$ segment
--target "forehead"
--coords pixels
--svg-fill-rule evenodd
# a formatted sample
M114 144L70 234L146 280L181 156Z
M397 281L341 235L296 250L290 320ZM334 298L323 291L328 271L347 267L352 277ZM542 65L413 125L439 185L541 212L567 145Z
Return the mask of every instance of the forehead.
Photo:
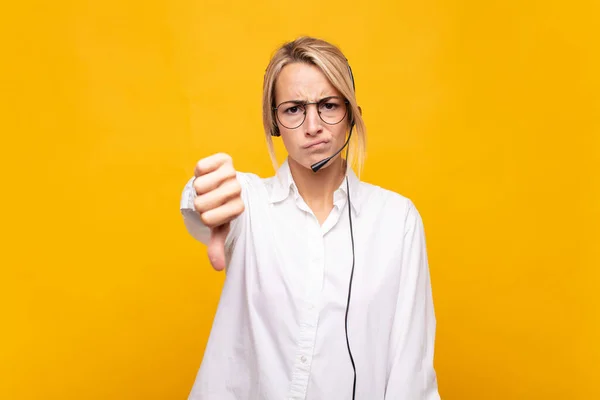
M279 75L275 84L275 99L276 103L292 100L316 101L324 97L331 96L340 96L340 94L330 82L321 70L317 66L310 64L297 62L289 64L283 67Z

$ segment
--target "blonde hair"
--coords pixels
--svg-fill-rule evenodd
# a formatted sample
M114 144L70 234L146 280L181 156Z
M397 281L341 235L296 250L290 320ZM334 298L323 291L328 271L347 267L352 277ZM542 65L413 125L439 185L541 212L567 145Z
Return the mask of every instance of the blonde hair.
M269 154L275 170L279 167L276 158L272 135L278 131L277 123L274 117L275 87L276 81L283 67L289 64L299 62L310 64L319 68L332 84L349 102L349 121L354 121L354 130L349 145L348 163L352 168L356 168L359 176L362 171L366 154L366 127L362 118L360 109L357 104L350 68L347 60L339 48L321 39L303 36L281 46L275 53L271 59L265 73L263 85L263 123Z

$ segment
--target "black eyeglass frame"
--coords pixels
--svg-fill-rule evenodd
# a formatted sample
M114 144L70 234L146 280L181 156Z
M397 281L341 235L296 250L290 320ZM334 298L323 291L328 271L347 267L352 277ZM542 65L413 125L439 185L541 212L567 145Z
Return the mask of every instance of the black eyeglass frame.
M308 102L296 101L292 100L283 102L276 107L272 107L273 112L274 110L275 117L280 124L287 129L296 129L303 125L306 119L307 111L307 106L313 104L317 105L317 112L320 118L325 124L330 125L336 125L342 122L349 113L348 110L349 101L343 97L337 96L328 96L316 102ZM324 120L319 109L319 105L331 99L344 99L343 103L345 104L345 110L344 114L339 121L334 123L330 123ZM293 127L289 127L282 123L278 115L278 110L283 104L291 103L304 108L303 117L301 122L297 126Z

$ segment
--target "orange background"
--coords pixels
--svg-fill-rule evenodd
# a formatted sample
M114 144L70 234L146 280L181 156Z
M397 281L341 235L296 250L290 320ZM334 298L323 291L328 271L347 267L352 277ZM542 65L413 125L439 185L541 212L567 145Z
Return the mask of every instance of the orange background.
M261 127L261 84L269 57L278 45L303 33L322 37L340 46L350 60L356 79L358 99L370 134L364 179L404 194L415 201L425 220L438 325L436 364L443 399L599 399L600 221L600 7L597 1L416 1L378 1L228 2L183 0L142 2L110 0L9 5L0 18L2 103L0 162L2 197L0 399L186 399L202 357L224 276L211 270L203 247L186 233L178 208L181 191L198 159L220 150L232 154L238 169L267 176L272 174Z

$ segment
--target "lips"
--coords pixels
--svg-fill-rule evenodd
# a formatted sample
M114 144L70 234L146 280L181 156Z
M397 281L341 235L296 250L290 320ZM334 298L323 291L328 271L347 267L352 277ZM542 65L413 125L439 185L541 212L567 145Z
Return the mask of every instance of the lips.
M308 149L319 146L319 145L329 143L325 140L318 140L307 144L303 146L304 149Z

